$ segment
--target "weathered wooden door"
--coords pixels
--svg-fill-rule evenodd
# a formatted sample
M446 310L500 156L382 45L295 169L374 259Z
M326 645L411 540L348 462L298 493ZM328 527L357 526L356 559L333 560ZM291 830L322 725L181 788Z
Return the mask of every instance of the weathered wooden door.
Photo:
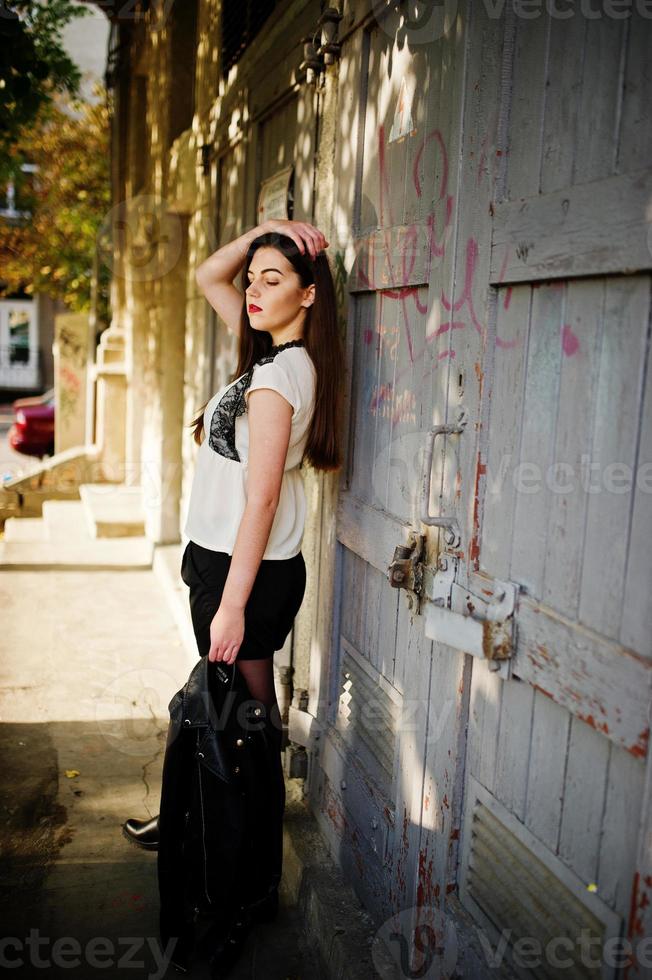
M589 965L578 939L583 932L601 943L621 935L633 946L628 976L639 976L634 947L645 933L651 856L643 853L650 819L645 783L652 667L652 565L649 544L652 527L649 481L652 440L652 391L649 359L650 291L649 204L652 193L652 127L646 111L651 95L652 21L633 7L628 19L615 19L594 4L593 15L559 19L545 12L534 22L509 14L499 23L476 7L469 45L464 160L475 149L490 161L491 204L478 196L479 183L471 165L462 183L457 286L452 307L467 316L455 346L456 360L473 384L463 401L479 432L473 440L462 437L459 499L450 501L462 531L452 597L454 611L484 618L482 655L472 657L458 882L461 900L494 944L509 931L508 959L515 940L526 935L541 947L534 975L554 975L555 942L563 942L566 975L614 977L619 957L604 955ZM512 657L491 663L485 654L501 655L495 624L510 614L512 602ZM438 610L427 632L436 639L453 636L459 619ZM478 203L483 220L470 229ZM448 404L458 396L454 381Z
M438 551L438 530L421 525L421 488L430 428L446 421L450 372L457 369L451 353L452 335L439 293L453 294L455 213L464 69L464 33L456 23L404 32L407 4L383 12L377 7L348 37L343 48L340 75L335 196L338 240L344 243L337 265L351 270L347 282L350 385L348 458L340 489L337 526L339 599L329 677L331 701L319 752L322 825L361 899L380 921L398 910L442 901L449 844L455 835L451 804L464 723L463 706L466 660L459 650L436 648L425 634L425 618L387 578L397 546L407 546L412 530L425 547L421 562L429 589ZM455 479L455 445L449 443L440 476L449 486ZM433 764L439 784L437 793L423 790ZM406 585L412 565L405 563Z
M364 22L344 47L336 195L340 215L352 201L355 257L348 256L350 403L349 457L340 492L338 519L339 604L327 723L320 756L322 822L357 892L378 919L412 907L411 933L435 911L449 913L458 930L473 923L490 943L527 936L538 942L624 935L634 941L645 932L650 869L643 854L650 803L646 773L650 692L650 498L645 483L652 438L652 411L649 363L650 255L647 237L652 139L644 108L649 102L650 21L634 10L630 21L577 14L573 19L495 17L483 5L467 4L445 28L412 29L404 8ZM395 548L407 544L395 567L413 587L412 573L424 576L418 613L387 580ZM587 466L603 491L584 491ZM608 962L585 975L612 976ZM582 965L574 945L569 976ZM546 959L537 976L555 974ZM409 548L410 531L425 551Z

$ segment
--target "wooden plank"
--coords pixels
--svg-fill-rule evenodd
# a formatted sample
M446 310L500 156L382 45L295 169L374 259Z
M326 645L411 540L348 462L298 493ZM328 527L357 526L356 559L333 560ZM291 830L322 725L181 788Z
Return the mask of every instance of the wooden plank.
M466 408L471 424L463 436L445 440L440 472L433 472L433 494L440 510L456 512L463 532L462 551L468 557L473 518L473 491L476 485L478 424L483 394L483 363L486 350L487 271L483 253L491 235L490 212L498 121L491 94L499 90L501 44L504 27L502 20L492 20L481 6L469 3L460 9L440 53L440 90L438 115L428 129L438 134L441 183L437 189L441 203L436 215L434 265L430 280L428 337L432 338L432 381L430 401L424 403L423 430L443 421L454 421L460 406ZM434 643L424 779L417 886L414 899L422 911L416 918L420 924L431 923L432 908L443 910L446 895L456 888L458 845L464 800L464 773L472 700L478 689L473 678L485 665L443 643ZM482 707L487 710L485 736L497 718L499 698L491 696L496 679L485 678L488 701ZM495 741L486 744L489 766L493 764ZM443 545L442 531L430 534Z
M475 567L478 561L481 500L485 485L487 438L483 428L488 422L492 383L496 359L504 352L498 350L495 329L497 296L487 287L492 223L491 206L497 183L503 172L502 143L505 137L501 86L504 63L509 57L509 30L502 19L492 19L484 8L469 8L471 38L468 43L464 82L463 121L454 141L450 141L450 160L459 160L459 206L455 211L455 231L446 249L445 259L453 257L451 282L442 293L442 303L450 319L450 352L446 394L448 422L454 422L464 413L468 422L463 434L444 440L447 466L442 479L441 509L456 516L460 530L459 551L463 559L459 566L458 582L465 586L470 566ZM514 412L514 392L509 392L512 404ZM456 130L454 114L450 129Z
M428 284L430 258L430 245L426 227L422 225L408 225L400 224L378 229L353 239L355 259L347 284L347 291L358 293Z
M419 504L419 496L422 480L423 454L426 438L423 423L423 399L427 396L423 383L424 360L426 356L425 318L419 311L419 302L426 306L427 288L421 287L412 298L394 302L397 316L396 328L397 334L395 367L389 403L391 435L378 476L383 478L386 485L384 507L403 521L416 520Z
M568 620L526 595L520 595L516 614L518 634L517 648L512 671L577 716L637 757L645 757L649 736L649 706L652 695L652 664L632 651L579 624Z
M365 571L365 581L363 602L365 610L363 638L360 650L362 654L374 667L378 668L380 612L386 589L392 589L385 576L384 582L382 575L371 566L367 565Z
M620 636L629 539L628 530L632 505L640 409L642 403L650 297L648 277L622 278L607 281L606 288L600 371L597 381L596 417L590 459L593 468L588 496L582 583L578 618L596 631L615 640ZM643 652L651 653L649 636Z
M547 537L541 598L548 605L571 618L576 618L581 589L584 536L588 498L582 487L582 458L590 453L599 366L604 280L578 280L567 283L563 315L558 340L562 353L561 357L556 429L554 437L554 469L542 485L542 492L548 495Z
M504 681L500 706L500 715L496 746L496 769L494 783L494 793L510 811L523 820L526 806L528 774L531 766L530 753L530 741L535 690L528 684L524 684L517 681Z
M360 149L359 171L356 186L357 211L356 216L356 232L364 234L382 225L380 202L381 187L380 170L376 156L377 138L376 114L377 110L377 99L380 87L379 82L387 73L387 64L378 38L387 41L377 23L369 30L364 32L363 45L368 45L366 54L367 64L358 94L363 126L361 134L362 138Z
M516 32L512 64L507 67L512 79L508 149L506 197L512 201L535 196L539 193L543 125L549 52L550 14L546 11L545 15L532 18L513 17Z
M364 595L365 572L366 562L354 551L347 550L343 556L342 565L342 588L340 632L354 646L358 649L363 648L364 625L365 616Z
M576 19L585 20L586 37L582 53L582 82L579 97L579 128L574 163L572 184L579 185L610 176L615 172L616 144L622 85L622 70L625 38L628 30L624 20L603 16Z
M650 123L650 106L652 102L652 59L649 54L652 49L652 20L644 7L634 4L627 20L627 48L622 95L622 109L620 119L618 154L615 167L616 172L625 173L649 167L652 161L652 127Z
M397 674L397 633L399 613L399 604L405 601L405 595L399 590L393 588L385 581L379 617L379 652L377 660L378 668L391 684L402 693Z
M488 379L489 414L484 454L486 471L478 486L482 507L478 517L480 541L478 545L480 568L489 574L505 580L509 577L514 529L513 517L516 495L512 472L518 460L525 393L527 349L532 291L528 285L502 289L498 292L495 337L501 337L502 344L495 347L493 378Z
M609 742L610 755L607 776L605 807L599 838L600 852L596 879L599 891L605 901L625 918L629 915L632 887L637 861L637 838L636 829L639 825L642 809L645 775L645 760L635 757L624 749Z
M395 546L406 542L410 527L387 513L368 505L349 492L341 492L338 501L337 524L337 538L341 543L386 576L388 567L393 558Z
M633 948L632 962L628 964L626 971L627 980L649 980L652 975L649 952L652 929L652 751L647 755L642 804L638 835L636 868L633 876L630 905L630 913L627 925L626 935Z
M496 767L496 755L504 682L483 660L472 658L472 680L469 701L469 720L467 740L467 770L493 794L494 790Z
M578 149L578 128L580 124L579 94L581 90L584 41L587 21L585 17L575 16L562 19L554 17L550 19L549 57L547 69L545 104L542 139L540 190L544 194L568 188L573 182L573 168Z
M650 545L650 530L652 526L652 423L652 365L648 347L646 373L646 386L641 405L640 439L635 467L635 483L627 563L622 604L622 617L619 640L622 644L637 651L643 656L652 657L652 552Z
M413 52L417 49L417 45L401 44L400 39L402 12L394 8L382 19L380 35L375 35L375 49L385 59L376 98L370 103L374 117L382 123L374 127L378 132L377 151L377 160L380 184L380 210L377 223L384 229L398 223L404 224L405 199L407 176L408 150L411 139L406 136L398 137L401 117L408 118L408 80L411 85L416 84L417 75ZM390 257L392 267L405 265L398 252L391 252ZM394 43L387 45L387 37L391 38Z
M395 825L389 840L386 887L394 911L412 907L414 900L414 892L419 870L419 839L424 802L423 785L425 769L425 748L428 731L431 688L432 643L425 640L421 621L412 615L404 603L399 606L397 663L397 669L404 700L404 722L401 726L398 739L395 793Z
M612 273L633 272L652 268L652 253L648 244L649 219L647 209L652 190L652 169L648 168L629 173L612 176L546 194L495 204L490 278L491 284L510 283Z
M582 879L588 883L597 881L600 833L604 806L609 752L609 743L601 734L575 717L572 720L567 755L567 764L563 792L564 802L558 847L558 853L568 866Z
M376 294L370 293L356 300L356 307L360 317L356 330L354 359L353 398L355 407L351 446L353 466L350 476L350 488L362 499L370 499L371 483L370 479L376 453L376 439L378 415L376 409L376 399L379 388L382 366L382 356L378 339L379 301Z
M375 908L383 898L383 857L386 847L385 839L389 832L386 811L379 796L372 794L368 775L357 769L354 756L337 739L337 734L329 731L325 738L322 762L323 795L320 804L320 825L325 829L333 851L337 855L340 866L363 904L368 908Z
M399 303L388 293L380 293L376 300L378 315L375 325L375 343L378 359L378 373L369 407L375 423L374 439L375 445L373 456L368 463L366 500L373 505L394 514L398 519L409 520L411 510L409 493L393 495L393 506L389 508L389 476L396 457L397 444L393 434L402 428L400 415L396 410L397 390L410 392L411 366L404 334L401 330ZM406 429L414 429L408 406ZM402 463L401 445L398 441L398 462ZM408 377L399 384L396 379L402 374Z
M554 853L557 848L564 796L563 792L567 753L567 745L572 717L567 710L534 688L533 716L530 743L530 759L525 810L523 820L528 829Z
M554 445L561 351L560 339L564 293L563 285L546 282L533 290L520 444L517 461L518 465L512 472L516 487L513 520L514 525L510 579L525 584L538 598L542 595L550 496L546 483L546 474L554 459Z

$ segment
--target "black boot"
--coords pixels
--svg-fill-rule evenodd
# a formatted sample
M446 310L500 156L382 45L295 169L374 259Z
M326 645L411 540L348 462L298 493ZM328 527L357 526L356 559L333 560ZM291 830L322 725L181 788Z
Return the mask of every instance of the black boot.
M146 850L157 851L159 844L159 817L157 816L148 820L141 820L133 818L128 819L124 824L122 829L123 833L127 840Z

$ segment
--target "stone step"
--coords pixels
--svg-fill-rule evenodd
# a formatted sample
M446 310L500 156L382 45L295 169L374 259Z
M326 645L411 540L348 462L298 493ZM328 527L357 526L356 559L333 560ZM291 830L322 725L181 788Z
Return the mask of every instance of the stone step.
M43 519L38 517L25 518L11 517L5 521L4 530L4 541L40 541L48 539L48 529Z
M36 541L12 540L0 542L0 570L57 570L62 569L101 570L152 569L154 545L147 537L132 537L121 539L83 539L78 536L68 541L58 540Z
M89 542L94 539L91 534L87 512L82 501L78 500L44 500L42 507L43 521L46 527L46 540L72 542Z
M92 536L100 538L143 536L145 532L145 518L141 486L106 483L80 484L79 491L81 500L86 510L88 527Z

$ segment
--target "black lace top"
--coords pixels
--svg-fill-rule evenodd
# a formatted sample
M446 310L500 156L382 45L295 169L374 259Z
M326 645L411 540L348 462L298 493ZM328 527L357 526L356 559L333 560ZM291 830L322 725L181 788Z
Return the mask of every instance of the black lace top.
M251 384L254 370L257 365L268 363L281 351L291 347L300 347L305 346L303 339L297 339L278 345L273 345L268 352L256 361L249 370L236 381L225 393L216 405L212 415L208 437L208 443L211 449L223 456L236 461L240 461L240 457L236 448L235 439L235 428L236 418L242 415L246 410L245 394Z

